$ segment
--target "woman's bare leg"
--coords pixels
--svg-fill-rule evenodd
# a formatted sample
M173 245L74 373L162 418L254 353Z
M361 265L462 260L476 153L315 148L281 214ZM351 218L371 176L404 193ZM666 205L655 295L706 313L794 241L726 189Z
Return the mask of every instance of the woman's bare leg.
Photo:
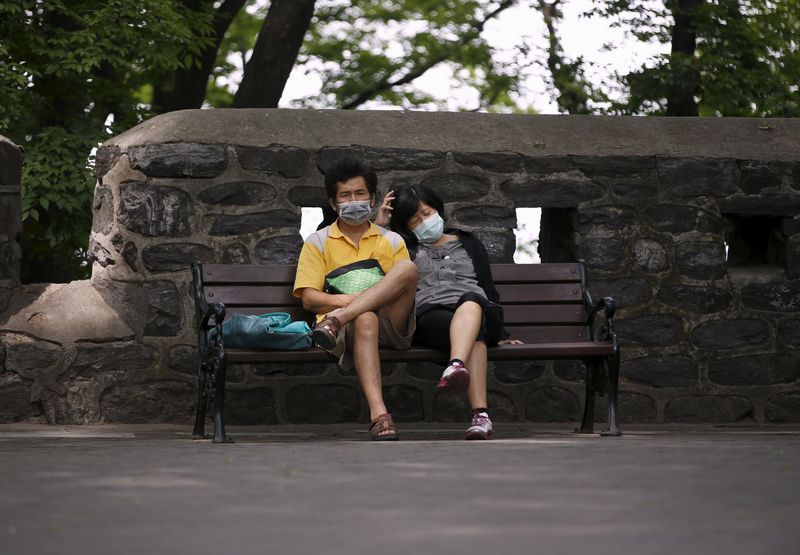
M471 378L468 393L471 408L487 408L487 369L488 365L487 356L487 346L485 342L481 341L476 341L465 363L469 369Z
M473 301L466 301L457 308L452 319L450 326L450 341L451 345L450 354L450 359L458 359L464 361L467 367L471 369L467 362L478 335L482 321L483 315L483 309L479 304Z

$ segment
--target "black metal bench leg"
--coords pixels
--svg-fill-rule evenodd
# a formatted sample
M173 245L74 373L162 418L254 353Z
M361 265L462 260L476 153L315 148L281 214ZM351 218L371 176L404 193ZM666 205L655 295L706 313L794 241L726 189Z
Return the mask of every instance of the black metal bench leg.
M215 403L214 432L213 443L233 443L233 440L225 434L224 417L224 400L226 380L226 362L223 356L218 365L215 380Z
M196 411L196 415L192 437L194 439L206 439L205 432L205 415L207 402L206 397L207 374L204 366L201 361L198 365L198 393Z
M617 349L612 356L607 359L608 371L608 419L609 429L601 434L605 436L621 436L622 434L619 424L618 401L618 393L619 371L620 357Z
M586 362L586 386L584 408L583 416L580 427L576 432L591 434L594 430L594 415L595 395L594 384L596 376L595 375L598 370L595 362Z

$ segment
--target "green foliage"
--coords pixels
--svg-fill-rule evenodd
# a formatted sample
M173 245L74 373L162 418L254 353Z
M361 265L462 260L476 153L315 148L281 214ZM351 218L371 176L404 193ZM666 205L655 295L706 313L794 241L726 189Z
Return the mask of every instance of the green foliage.
M468 108L492 111L519 111L527 108L517 106L520 78L523 66L531 64L526 45L519 45L520 58L512 62L500 62L494 50L480 37L484 22L519 2L515 0L450 0L446 1L412 0L381 1L375 0L317 0L314 19L298 61L298 70L318 74L323 84L320 91L294 103L297 107L354 108L368 101L407 108L447 108L447 101L423 92L413 85L414 80L436 66L447 66L457 87L465 87L477 92L478 104ZM254 44L266 10L265 1L251 0L233 22L222 42L205 101L213 107L230 107L241 70Z
M557 23L562 17L560 6L560 0L549 2L545 0L539 0L539 9L544 17L544 21L548 31L548 38L547 67L550 73L551 89L560 111L569 114L589 114L597 103L606 103L608 99L605 93L593 86L586 77L583 58L579 57L571 61L564 54L558 34Z
M206 43L211 14L204 18L169 0L109 0L97 3L91 0L0 0L0 79L4 100L0 106L0 130L26 149L23 183L23 273L31 280L69 279L85 276L88 269L84 258L91 222L91 202L93 183L91 149L113 134L137 124L148 114L139 102L150 71L168 69L192 63L192 56Z
M477 90L480 104L472 109L497 109L502 106L517 107L510 94L518 90L520 72L518 62L499 62L493 48L480 36L484 23L516 2L496 2L484 0L400 0L393 2L377 0L356 0L346 5L341 2L328 2L318 8L307 40L301 52L299 63L312 67L321 74L322 86L319 94L303 100L299 106L353 108L372 100L406 108L442 104L413 87L411 82L439 64L449 65L455 84Z
M697 36L696 50L693 57L677 52L659 57L647 66L620 77L620 81L628 92L628 99L613 106L612 112L664 115L666 109L668 92L688 80L696 80L698 84L695 95L700 115L779 117L800 117L800 93L796 85L800 82L800 55L797 38L800 34L800 0L707 0L690 13ZM646 0L598 0L593 14L616 19L618 24L643 41L655 40L668 45L671 40L671 31L679 8L676 0L668 0L662 4Z
M90 205L94 182L92 171L93 157L80 157L81 153L89 152L97 144L96 131L86 122L76 122L75 130L57 126L46 127L31 137L32 148L27 149L22 181L24 185L22 201L24 232L21 240L28 265L23 264L23 280L28 281L58 281L86 277L89 267L85 260L88 231L91 227L92 213ZM49 273L44 276L38 275L35 269L37 262L49 266Z

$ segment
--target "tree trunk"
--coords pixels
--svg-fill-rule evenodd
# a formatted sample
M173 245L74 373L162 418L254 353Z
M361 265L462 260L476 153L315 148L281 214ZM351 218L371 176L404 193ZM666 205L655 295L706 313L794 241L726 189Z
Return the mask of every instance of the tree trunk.
M704 0L675 0L670 6L675 22L671 33L672 43L670 59L671 77L667 93L667 116L697 116L698 112L695 97L700 91L700 77L694 63L697 38L697 31L698 9L702 4Z
M265 108L273 108L277 106L296 59L314 13L315 0L273 0L261 29L252 54L245 67L242 80L234 98L233 107L238 108L250 107Z
M209 79L217 57L220 45L230 24L246 2L246 0L225 0L217 10L213 21L214 35L214 43L200 53L199 57L191 67L177 69L168 81L154 85L153 100L153 110L158 114L184 109L193 109L201 107L205 97ZM184 0L184 4L191 9L199 11L203 3L208 3L208 0Z

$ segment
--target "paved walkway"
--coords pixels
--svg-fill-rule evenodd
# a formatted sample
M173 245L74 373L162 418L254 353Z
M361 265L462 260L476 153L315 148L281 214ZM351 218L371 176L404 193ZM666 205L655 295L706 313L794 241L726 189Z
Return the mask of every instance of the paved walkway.
M0 425L0 551L1 555L53 554L193 554L477 554L703 554L800 554L800 429L693 428L628 430L621 439L574 435L565 430L506 425L500 439L479 444L459 441L461 427L405 424L401 429L405 439L395 444L370 444L361 428L325 427L321 433L305 427L233 428L237 444L220 446L189 440L186 427L154 426L49 427L25 425Z

